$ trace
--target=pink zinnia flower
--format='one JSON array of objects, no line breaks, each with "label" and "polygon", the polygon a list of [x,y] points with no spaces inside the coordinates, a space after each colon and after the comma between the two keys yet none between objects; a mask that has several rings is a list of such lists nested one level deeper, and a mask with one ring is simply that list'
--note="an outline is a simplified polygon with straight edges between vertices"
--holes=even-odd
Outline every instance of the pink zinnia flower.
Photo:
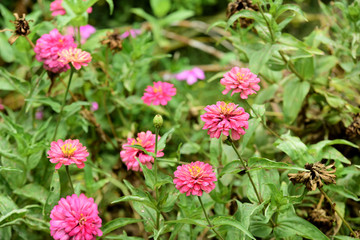
[{"label": "pink zinnia flower", "polygon": [[130,37],[135,38],[136,36],[141,34],[141,30],[139,29],[130,29],[129,31],[125,31],[120,37],[122,39],[124,39],[128,37],[128,36],[132,36]]},{"label": "pink zinnia flower", "polygon": [[215,187],[214,183],[217,179],[215,174],[211,165],[198,161],[184,165],[178,166],[176,171],[174,173],[175,179],[172,181],[176,184],[176,188],[182,193],[186,193],[186,196],[189,196],[190,194],[198,196],[202,196],[203,192],[210,193]]},{"label": "pink zinnia flower", "polygon": [[244,109],[233,103],[226,103],[221,101],[217,101],[216,105],[208,105],[205,109],[206,113],[200,116],[205,123],[203,129],[208,129],[208,133],[211,138],[219,138],[222,132],[225,136],[229,136],[229,131],[231,128],[231,137],[235,140],[240,139],[240,136],[245,134],[245,130],[243,130],[248,128],[248,124],[249,114],[244,111]]},{"label": "pink zinnia flower", "polygon": [[[80,26],[80,30],[81,44],[84,44],[89,37],[94,33],[96,32],[96,30],[93,26],[89,25],[84,25],[86,26]],[[73,26],[69,26],[67,29],[67,33],[75,37],[75,33],[77,32],[77,28],[71,27]]]},{"label": "pink zinnia flower", "polygon": [[93,111],[97,111],[99,107],[98,103],[97,102],[93,102],[92,101],[90,110]]},{"label": "pink zinnia flower", "polygon": [[201,80],[205,79],[205,75],[203,70],[197,67],[194,67],[194,68],[190,70],[186,70],[179,73],[175,75],[175,78],[180,81],[186,80],[189,85],[191,85],[197,82],[199,78]]},{"label": "pink zinnia flower", "polygon": [[51,148],[50,149],[47,153],[51,163],[57,163],[57,164],[54,169],[58,169],[63,165],[61,164],[68,165],[69,165],[73,163],[77,165],[78,168],[82,168],[85,166],[84,162],[88,159],[86,159],[89,155],[85,146],[82,145],[77,139],[73,140],[69,139],[64,141],[60,139],[56,142],[54,140],[51,144]]},{"label": "pink zinnia flower", "polygon": [[245,68],[233,67],[230,71],[224,74],[222,79],[220,81],[221,84],[225,86],[225,90],[222,92],[225,96],[229,91],[233,90],[231,94],[231,96],[236,93],[240,93],[240,97],[243,99],[247,99],[249,95],[253,94],[260,90],[260,86],[258,84],[261,80],[247,68]]},{"label": "pink zinnia flower", "polygon": [[90,53],[87,52],[77,48],[67,48],[69,49],[64,49],[59,53],[60,59],[59,57],[58,61],[65,64],[72,63],[72,64],[76,70],[78,70],[82,67],[80,66],[87,66],[89,62],[90,62],[92,58],[90,54]]},{"label": "pink zinnia flower", "polygon": [[[52,16],[63,15],[67,14],[66,13],[66,11],[62,6],[62,4],[63,0],[57,0],[53,1],[50,5],[50,11],[52,12]],[[91,7],[87,9],[87,13],[91,13],[92,12],[92,8]],[[83,0],[85,1],[87,0]]]},{"label": "pink zinnia flower", "polygon": [[59,73],[67,71],[71,67],[67,64],[65,64],[58,61],[59,57],[58,53],[64,49],[78,46],[74,42],[73,37],[69,35],[65,36],[61,35],[57,29],[53,29],[49,34],[45,34],[40,37],[37,41],[34,50],[36,54],[36,59],[41,62],[44,62],[44,67],[45,69],[54,73]]},{"label": "pink zinnia flower", "polygon": [[176,88],[174,88],[174,85],[169,83],[159,81],[157,82],[153,82],[154,86],[148,86],[145,90],[144,96],[141,99],[143,100],[145,104],[149,105],[153,104],[154,105],[167,105],[167,102],[171,100],[172,96],[176,95]]},{"label": "pink zinnia flower", "polygon": [[100,230],[102,221],[98,214],[98,207],[93,198],[87,198],[84,194],[80,194],[80,196],[73,194],[72,196],[68,196],[65,198],[61,198],[57,205],[52,209],[50,216],[50,226],[51,236],[56,240],[96,240],[96,236],[102,236],[102,231]]},{"label": "pink zinnia flower", "polygon": [[[145,132],[147,133],[143,132],[138,133],[137,138],[128,138],[128,142],[122,145],[123,151],[119,152],[123,162],[127,165],[127,169],[135,171],[142,171],[142,170],[136,158],[138,158],[142,165],[146,165],[150,170],[152,167],[152,163],[154,162],[154,158],[148,155],[141,150],[131,147],[131,145],[139,145],[143,147],[147,152],[155,153],[155,141],[156,135],[149,131]],[[157,151],[157,157],[162,157],[164,154],[162,149]],[[158,136],[158,140],[160,140],[160,136]]]}]

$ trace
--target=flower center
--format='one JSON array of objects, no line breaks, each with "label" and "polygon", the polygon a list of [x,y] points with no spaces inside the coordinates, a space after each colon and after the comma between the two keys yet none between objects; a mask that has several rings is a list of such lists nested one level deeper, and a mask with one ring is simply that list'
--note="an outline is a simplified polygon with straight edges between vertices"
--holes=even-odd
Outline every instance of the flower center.
[{"label": "flower center", "polygon": [[245,79],[244,78],[245,74],[237,73],[236,76],[237,74],[237,79],[239,83],[243,83]]},{"label": "flower center", "polygon": [[72,146],[72,144],[70,143],[66,143],[68,144],[64,144],[61,148],[61,149],[63,153],[66,157],[71,157],[76,150],[77,150],[76,146]]},{"label": "flower center", "polygon": [[233,106],[229,106],[229,105],[225,103],[223,104],[222,104],[218,107],[220,107],[220,113],[225,115],[228,114],[234,110],[234,104]]},{"label": "flower center", "polygon": [[79,222],[79,225],[82,226],[84,225],[87,220],[86,217],[84,217],[82,213],[80,215],[81,217],[78,222]]},{"label": "flower center", "polygon": [[162,89],[160,85],[158,88],[154,87],[153,88],[154,93],[162,92]]},{"label": "flower center", "polygon": [[189,168],[190,175],[194,178],[195,178],[202,174],[202,168],[201,168],[197,166],[193,166]]}]

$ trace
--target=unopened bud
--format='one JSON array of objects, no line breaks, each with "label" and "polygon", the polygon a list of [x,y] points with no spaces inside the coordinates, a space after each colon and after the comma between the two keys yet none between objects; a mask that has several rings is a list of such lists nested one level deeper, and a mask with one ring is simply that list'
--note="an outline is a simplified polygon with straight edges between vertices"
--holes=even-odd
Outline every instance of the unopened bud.
[{"label": "unopened bud", "polygon": [[153,122],[154,127],[160,129],[163,124],[163,119],[161,115],[158,114],[154,117]]}]

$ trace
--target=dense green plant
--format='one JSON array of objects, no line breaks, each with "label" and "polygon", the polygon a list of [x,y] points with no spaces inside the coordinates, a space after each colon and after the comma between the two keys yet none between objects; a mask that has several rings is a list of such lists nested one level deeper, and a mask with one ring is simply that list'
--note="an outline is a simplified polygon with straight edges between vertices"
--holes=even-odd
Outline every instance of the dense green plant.
[{"label": "dense green plant", "polygon": [[[137,21],[128,26],[123,22],[115,27],[109,16],[108,28],[98,29],[84,44],[79,44],[80,37],[76,36],[78,45],[93,56],[89,66],[55,75],[47,73],[42,63],[37,61],[31,44],[54,28],[65,31],[70,25],[76,28],[89,22],[88,8],[92,6],[95,18],[97,9],[103,10],[105,2],[96,0],[81,1],[63,0],[66,15],[50,18],[49,1],[38,1],[26,17],[30,25],[30,35],[19,37],[12,46],[7,42],[13,33],[9,31],[0,32],[0,103],[3,108],[0,113],[0,239],[50,239],[50,212],[61,198],[75,193],[94,198],[103,222],[101,239],[204,239],[208,238],[239,239],[349,239],[359,236],[360,225],[359,198],[360,194],[359,115],[360,2],[342,0],[329,4],[318,1],[310,4],[318,12],[304,13],[301,4],[289,4],[279,0],[253,0],[251,8],[234,11],[229,19],[225,20],[225,9],[221,9],[221,17],[199,18],[211,5],[222,6],[220,1],[187,1],[153,0],[148,3],[118,5],[117,1],[106,0],[109,13],[116,15],[121,7]],[[250,114],[249,127],[238,142],[224,136],[218,139],[212,138],[202,128],[204,124],[200,117],[205,106],[214,104],[218,101],[232,102],[241,106]],[[212,164],[217,177],[216,188],[200,197],[183,195],[174,187],[174,172],[178,166],[197,161]],[[164,149],[164,157],[157,157],[138,145],[134,147],[155,158],[152,170],[141,164],[142,172],[128,170],[119,155],[128,139],[148,130],[161,136],[154,149]],[[78,139],[91,153],[82,170],[72,166],[55,171],[47,156],[51,142],[58,139]],[[222,95],[224,88],[218,80],[234,66],[248,68],[261,79],[261,90],[246,100],[240,99],[239,94]],[[172,82],[178,92],[166,106],[145,105],[141,98],[146,87],[164,79]],[[195,65],[206,71],[206,79],[191,85],[175,80],[174,74],[190,68]],[[120,49],[110,49],[105,40],[111,33],[120,34],[131,28],[140,28],[143,34],[120,40]],[[15,30],[13,13],[7,8],[10,4],[0,3],[0,28]],[[302,29],[317,25],[305,37]],[[319,182],[329,183],[334,180],[332,173],[336,175],[336,183],[322,186]],[[95,111],[91,110],[92,102],[97,102],[100,108]],[[162,122],[157,115],[154,125],[153,119],[156,114],[162,115]],[[311,173],[312,179],[302,177]],[[44,117],[36,117],[40,111]]]}]

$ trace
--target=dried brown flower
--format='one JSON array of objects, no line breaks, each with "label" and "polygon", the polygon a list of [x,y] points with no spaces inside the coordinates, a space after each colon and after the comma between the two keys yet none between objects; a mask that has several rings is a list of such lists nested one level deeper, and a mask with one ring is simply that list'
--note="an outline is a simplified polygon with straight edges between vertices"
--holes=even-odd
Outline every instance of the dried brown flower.
[{"label": "dried brown flower", "polygon": [[354,231],[355,235],[352,233],[349,235],[354,238],[360,239],[360,230],[356,230],[358,231]]},{"label": "dried brown flower", "polygon": [[25,14],[24,13],[20,19],[19,15],[16,13],[14,13],[15,19],[15,21],[9,21],[12,22],[15,26],[15,30],[7,29],[1,30],[0,32],[9,31],[13,32],[13,34],[8,40],[9,44],[11,45],[17,40],[19,36],[22,36],[27,37],[27,36],[30,32],[30,28],[29,24],[32,20],[27,21],[25,18]]},{"label": "dried brown flower", "polygon": [[107,32],[106,38],[101,41],[101,44],[106,45],[112,50],[112,51],[117,52],[122,50],[122,40],[118,31],[119,30],[115,30],[112,34],[112,32]]},{"label": "dried brown flower", "polygon": [[[337,177],[334,174],[336,171],[335,163],[333,162],[328,166],[327,166],[321,162],[316,162],[318,163],[311,164],[307,163],[304,168],[310,170],[308,171],[299,171],[298,173],[294,174],[288,174],[289,180],[294,184],[298,183],[302,183],[305,184],[306,188],[311,191],[313,191],[317,189],[315,188],[322,188],[323,184],[325,183],[326,185],[331,184],[335,184],[336,182],[335,178]],[[329,171],[328,170],[328,169],[333,169]]]},{"label": "dried brown flower", "polygon": [[[237,0],[234,2],[229,3],[227,8],[226,15],[226,16],[228,19],[235,14],[244,9],[248,10],[259,11],[259,10],[258,6],[253,4],[252,1],[253,0]],[[239,18],[238,20],[234,22],[232,27],[235,28],[238,23],[239,23],[242,28],[245,28],[249,26],[249,25],[253,23],[253,21],[252,19],[244,18]]]},{"label": "dried brown flower", "polygon": [[350,126],[346,129],[346,135],[350,137],[350,138],[354,138],[358,136],[360,136],[360,113],[359,113],[355,115],[354,114],[353,121]]},{"label": "dried brown flower", "polygon": [[326,232],[330,230],[333,226],[334,220],[335,222],[335,218],[336,217],[327,215],[326,211],[323,209],[314,209],[310,211],[308,220],[320,229],[321,231]]}]

